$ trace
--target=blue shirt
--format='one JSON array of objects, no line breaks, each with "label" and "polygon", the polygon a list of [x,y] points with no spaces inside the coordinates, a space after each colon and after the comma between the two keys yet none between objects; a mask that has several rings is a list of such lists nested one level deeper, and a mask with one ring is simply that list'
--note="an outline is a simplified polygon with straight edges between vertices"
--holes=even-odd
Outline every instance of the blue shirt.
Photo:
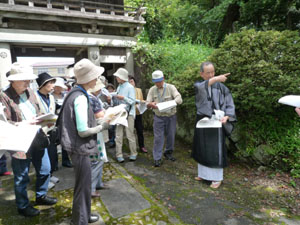
[{"label": "blue shirt", "polygon": [[120,104],[126,104],[126,110],[129,111],[129,115],[133,115],[131,116],[135,117],[135,106],[136,100],[135,102],[136,97],[135,94],[135,90],[133,86],[128,82],[124,82],[124,83],[119,85],[117,89],[118,96],[119,95],[124,96],[124,99],[119,101]]}]

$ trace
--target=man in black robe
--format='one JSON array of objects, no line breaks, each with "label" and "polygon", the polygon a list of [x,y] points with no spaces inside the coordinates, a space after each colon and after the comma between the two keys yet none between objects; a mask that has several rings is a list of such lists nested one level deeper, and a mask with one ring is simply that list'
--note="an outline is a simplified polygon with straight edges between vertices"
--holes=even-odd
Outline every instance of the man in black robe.
[{"label": "man in black robe", "polygon": [[219,120],[222,124],[221,128],[195,128],[194,137],[194,143],[192,156],[198,163],[198,176],[194,178],[197,180],[203,180],[201,179],[212,181],[211,188],[218,188],[223,180],[223,168],[227,166],[227,161],[225,141],[225,132],[228,136],[232,130],[231,122],[235,121],[235,108],[231,93],[227,87],[223,84],[227,79],[229,73],[217,76],[214,76],[215,72],[214,65],[210,62],[205,62],[201,64],[200,70],[200,74],[204,81],[194,83],[196,94],[196,101],[197,115],[196,122],[206,117],[211,118],[215,112],[213,110],[220,110],[224,112],[224,116]]}]

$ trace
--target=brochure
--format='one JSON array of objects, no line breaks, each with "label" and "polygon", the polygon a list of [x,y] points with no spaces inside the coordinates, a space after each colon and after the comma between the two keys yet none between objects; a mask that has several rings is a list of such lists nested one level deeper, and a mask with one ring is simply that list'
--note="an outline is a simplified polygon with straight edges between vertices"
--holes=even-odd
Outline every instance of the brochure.
[{"label": "brochure", "polygon": [[50,113],[46,114],[44,114],[40,116],[36,117],[36,120],[39,120],[43,122],[46,121],[51,121],[55,122],[57,120],[58,116],[54,114]]},{"label": "brochure", "polygon": [[170,100],[172,101],[169,101],[158,103],[155,105],[157,106],[159,111],[161,112],[165,112],[177,106],[177,102],[176,104],[175,100]]},{"label": "brochure", "polygon": [[35,137],[37,132],[40,128],[41,127],[37,125],[33,125],[21,124],[17,126],[14,125],[0,120],[0,150],[4,150],[17,151],[27,152],[32,142]]}]

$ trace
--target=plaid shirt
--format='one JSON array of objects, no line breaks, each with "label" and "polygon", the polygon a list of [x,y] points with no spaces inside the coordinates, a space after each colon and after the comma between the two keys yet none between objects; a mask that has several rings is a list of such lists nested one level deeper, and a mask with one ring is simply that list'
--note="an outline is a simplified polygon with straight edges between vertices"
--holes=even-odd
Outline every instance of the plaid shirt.
[{"label": "plaid shirt", "polygon": [[[5,107],[4,112],[6,117],[8,121],[12,123],[21,122],[22,120],[22,113],[18,105],[20,102],[20,97],[16,92],[12,86],[10,85],[8,89],[7,88],[4,92],[0,92],[0,100],[4,106]],[[40,113],[40,109],[35,95],[33,91],[29,88],[25,91],[25,92],[29,101],[30,101],[38,113],[39,115]],[[23,152],[14,152],[13,157],[20,159],[25,159],[27,158],[25,153]]]}]

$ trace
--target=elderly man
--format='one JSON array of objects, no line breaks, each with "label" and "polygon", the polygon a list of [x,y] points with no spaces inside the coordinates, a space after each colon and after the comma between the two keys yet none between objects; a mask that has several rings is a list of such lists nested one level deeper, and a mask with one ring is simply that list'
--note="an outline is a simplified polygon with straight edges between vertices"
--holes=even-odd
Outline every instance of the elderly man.
[{"label": "elderly man", "polygon": [[99,215],[91,213],[91,174],[90,155],[98,154],[97,141],[97,133],[108,128],[108,122],[98,121],[100,125],[98,125],[93,112],[89,95],[87,91],[95,87],[97,79],[103,72],[105,68],[94,65],[89,59],[83,59],[75,64],[74,71],[77,81],[77,85],[70,91],[64,100],[57,123],[59,131],[59,136],[62,147],[69,153],[74,167],[75,175],[75,182],[72,212],[72,221],[74,225],[86,225],[98,221]]},{"label": "elderly man", "polygon": [[[26,154],[23,152],[15,152],[12,155],[12,167],[14,175],[14,186],[17,206],[19,214],[26,216],[34,216],[39,215],[40,211],[37,209],[31,206],[27,195],[27,186],[29,183],[29,174],[30,162],[32,162],[36,171],[36,203],[44,205],[53,205],[58,201],[54,198],[47,196],[48,186],[50,178],[50,163],[48,153],[46,149],[42,147],[38,149],[37,147],[32,145]],[[9,101],[4,101],[2,102],[6,108],[5,113],[8,120],[9,121],[17,125],[21,123],[34,124],[38,121],[34,120],[39,113],[40,115],[40,110],[35,95],[31,89],[29,88],[30,80],[35,80],[37,77],[33,73],[32,68],[17,63],[13,63],[8,79],[10,82],[10,86],[5,90],[5,94],[9,97]]]},{"label": "elderly man", "polygon": [[215,76],[215,72],[214,65],[210,62],[203,62],[200,67],[200,73],[204,81],[194,83],[196,94],[196,103],[197,115],[196,122],[205,117],[212,117],[214,110],[220,110],[224,112],[224,117],[219,120],[223,123],[223,128],[195,128],[193,149],[192,156],[198,163],[198,176],[194,178],[199,181],[202,179],[212,181],[211,188],[217,188],[220,186],[223,179],[223,168],[227,165],[225,139],[225,131],[229,134],[232,130],[231,122],[235,121],[235,106],[229,89],[222,83],[226,81],[229,73],[223,75]]},{"label": "elderly man", "polygon": [[[136,142],[134,131],[135,109],[135,90],[133,86],[128,82],[128,71],[123,68],[119,68],[114,74],[119,85],[117,89],[117,95],[113,98],[117,99],[119,104],[126,104],[126,109],[128,113],[128,127],[125,127],[126,135],[129,143],[130,153],[130,158],[129,156],[130,161],[135,161],[137,157]],[[125,161],[124,160],[122,151],[123,141],[123,137],[124,125],[117,125],[116,130],[116,136],[115,140],[116,144],[116,153],[117,161],[121,163]]]},{"label": "elderly man", "polygon": [[147,96],[146,102],[148,103],[147,106],[153,109],[154,113],[153,129],[154,133],[154,145],[153,149],[154,165],[155,167],[159,167],[161,165],[162,161],[161,161],[164,143],[164,137],[166,134],[166,147],[164,151],[164,155],[167,160],[173,161],[177,160],[173,156],[175,138],[176,128],[176,107],[173,108],[167,111],[161,112],[158,110],[157,103],[166,102],[166,101],[175,100],[176,104],[181,104],[182,102],[181,94],[178,91],[174,85],[164,82],[164,76],[162,71],[157,70],[152,73],[152,80],[155,84],[155,86],[151,87]]}]

